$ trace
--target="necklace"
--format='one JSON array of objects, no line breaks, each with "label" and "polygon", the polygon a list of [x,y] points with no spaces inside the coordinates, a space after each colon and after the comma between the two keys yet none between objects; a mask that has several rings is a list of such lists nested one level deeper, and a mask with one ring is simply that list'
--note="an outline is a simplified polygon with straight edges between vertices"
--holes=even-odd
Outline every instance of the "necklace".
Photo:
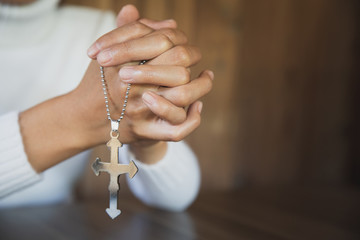
[{"label": "necklace", "polygon": [[[120,117],[116,120],[112,119],[110,114],[109,105],[108,106],[109,100],[107,86],[105,78],[104,69],[101,65],[100,67],[101,79],[105,101],[105,105],[107,113],[107,119],[110,120],[111,125],[110,138],[106,145],[110,148],[110,162],[101,162],[101,158],[96,158],[95,162],[92,165],[92,169],[97,177],[102,171],[107,172],[110,176],[110,181],[108,189],[110,193],[109,206],[106,210],[107,214],[113,219],[120,215],[121,211],[117,207],[118,196],[119,186],[118,180],[120,175],[127,173],[130,178],[133,178],[138,171],[138,169],[133,160],[128,164],[118,164],[118,155],[119,149],[123,144],[118,140],[119,134],[119,125],[124,116],[128,100],[131,84],[129,83],[126,90],[124,102]],[[141,65],[147,61],[143,60],[138,64]]]}]

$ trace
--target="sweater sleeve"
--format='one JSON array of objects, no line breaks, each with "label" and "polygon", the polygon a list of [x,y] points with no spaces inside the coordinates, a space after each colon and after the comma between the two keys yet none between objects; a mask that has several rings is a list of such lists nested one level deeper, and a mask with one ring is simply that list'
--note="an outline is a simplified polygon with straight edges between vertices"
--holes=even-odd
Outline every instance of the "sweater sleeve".
[{"label": "sweater sleeve", "polygon": [[128,180],[129,187],[135,196],[148,205],[172,211],[183,211],[194,201],[198,193],[200,185],[200,169],[195,155],[185,142],[168,142],[168,147],[167,152],[163,159],[155,164],[148,165],[141,162],[133,157],[127,146],[124,146],[123,150],[120,154],[120,160],[127,163],[132,159],[139,168],[137,175],[132,179]]},{"label": "sweater sleeve", "polygon": [[34,170],[28,161],[24,149],[18,123],[18,112],[12,112],[7,114],[0,116],[0,182],[0,198],[18,190],[33,184],[41,179],[40,175]]}]

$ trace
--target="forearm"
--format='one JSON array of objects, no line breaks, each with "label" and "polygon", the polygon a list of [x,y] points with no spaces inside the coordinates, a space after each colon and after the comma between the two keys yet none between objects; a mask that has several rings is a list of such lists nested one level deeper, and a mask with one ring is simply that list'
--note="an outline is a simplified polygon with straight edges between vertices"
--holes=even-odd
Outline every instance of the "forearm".
[{"label": "forearm", "polygon": [[92,137],[93,133],[88,129],[86,121],[82,119],[81,112],[83,112],[82,105],[72,92],[46,101],[27,110],[21,113],[19,117],[19,123],[25,151],[30,163],[36,171],[40,172],[76,154],[97,144],[101,143],[101,138]]},{"label": "forearm", "polygon": [[[37,172],[41,172],[76,154],[94,146],[105,143],[109,137],[110,125],[103,112],[103,106],[101,96],[98,96],[96,89],[86,95],[78,92],[81,91],[77,89],[67,94],[51,99],[33,107],[21,113],[19,117],[19,123],[25,151],[29,161],[32,166]],[[148,164],[153,164],[162,159],[166,152],[168,143],[160,141],[141,141],[131,144],[131,148],[138,160]],[[101,99],[96,101],[99,97]]]}]

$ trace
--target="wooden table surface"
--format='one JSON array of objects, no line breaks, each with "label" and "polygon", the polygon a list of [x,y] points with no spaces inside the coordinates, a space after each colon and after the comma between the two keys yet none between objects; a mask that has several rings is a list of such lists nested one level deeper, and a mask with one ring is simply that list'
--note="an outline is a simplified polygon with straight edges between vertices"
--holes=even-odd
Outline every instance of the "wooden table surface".
[{"label": "wooden table surface", "polygon": [[350,239],[360,239],[360,190],[348,189],[308,189],[304,188],[282,189],[246,189],[230,192],[216,192],[202,193],[188,211],[181,213],[171,213],[147,207],[131,197],[122,197],[119,203],[122,213],[116,220],[111,220],[104,211],[107,206],[106,200],[48,206],[31,207],[0,210],[0,239],[145,239],[217,239],[221,240],[226,239],[335,239],[339,240]]}]

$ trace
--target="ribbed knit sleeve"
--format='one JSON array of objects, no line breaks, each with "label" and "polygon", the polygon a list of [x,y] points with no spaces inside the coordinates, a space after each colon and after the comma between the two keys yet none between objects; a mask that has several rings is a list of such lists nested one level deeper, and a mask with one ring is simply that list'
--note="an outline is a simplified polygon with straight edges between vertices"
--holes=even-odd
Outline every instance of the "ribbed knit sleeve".
[{"label": "ribbed knit sleeve", "polygon": [[0,182],[0,198],[5,196],[20,189],[30,185],[40,180],[40,175],[36,173],[28,161],[24,149],[19,127],[18,122],[18,112],[12,112],[7,114],[0,116]]},{"label": "ribbed knit sleeve", "polygon": [[168,142],[168,147],[167,152],[163,159],[155,164],[148,165],[136,160],[126,146],[122,150],[120,160],[128,162],[132,159],[138,167],[139,171],[133,179],[128,179],[129,186],[134,195],[146,204],[152,206],[172,211],[181,211],[187,208],[195,199],[198,193],[200,185],[200,169],[195,155],[185,142]]}]

